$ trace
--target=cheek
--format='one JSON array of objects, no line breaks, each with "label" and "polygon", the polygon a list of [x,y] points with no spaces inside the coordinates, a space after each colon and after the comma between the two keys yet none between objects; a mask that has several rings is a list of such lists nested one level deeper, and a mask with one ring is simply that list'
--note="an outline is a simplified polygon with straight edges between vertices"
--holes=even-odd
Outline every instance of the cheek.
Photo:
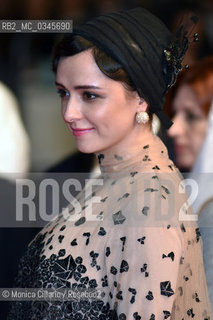
[{"label": "cheek", "polygon": [[66,111],[66,103],[63,101],[61,101],[61,114],[63,119],[64,119],[64,115]]},{"label": "cheek", "polygon": [[207,127],[207,121],[203,121],[199,123],[198,123],[191,128],[190,133],[191,146],[195,153],[197,153],[199,152],[202,145],[204,141],[206,135]]},{"label": "cheek", "polygon": [[101,104],[96,108],[92,109],[91,112],[87,112],[87,119],[91,122],[95,124],[98,128],[105,129],[109,129],[109,128],[117,130],[118,129],[118,125],[119,123],[119,127],[123,121],[126,121],[126,119],[129,119],[129,113],[126,117],[127,112],[128,111],[124,112],[124,106],[114,102],[112,103],[107,103]]}]

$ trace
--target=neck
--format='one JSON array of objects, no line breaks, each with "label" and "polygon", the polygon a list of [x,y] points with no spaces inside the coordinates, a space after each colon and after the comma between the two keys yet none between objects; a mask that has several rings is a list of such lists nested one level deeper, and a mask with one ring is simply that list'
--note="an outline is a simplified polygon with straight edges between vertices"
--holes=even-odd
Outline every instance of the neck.
[{"label": "neck", "polygon": [[[158,137],[154,136],[148,125],[147,127],[143,128],[143,132],[139,132],[135,136],[130,136],[124,141],[98,153],[96,155],[99,162],[102,173],[107,172],[111,172],[122,171],[128,168],[132,168],[141,162],[144,157],[146,158],[150,151],[149,147],[152,147],[152,154],[156,152],[161,152],[157,149],[166,149]],[[143,165],[146,165],[145,160]]]}]

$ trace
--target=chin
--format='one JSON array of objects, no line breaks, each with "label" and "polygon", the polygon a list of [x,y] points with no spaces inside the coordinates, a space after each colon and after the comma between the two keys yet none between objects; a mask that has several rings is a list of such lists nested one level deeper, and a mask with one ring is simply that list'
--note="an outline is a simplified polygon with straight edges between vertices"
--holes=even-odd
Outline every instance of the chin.
[{"label": "chin", "polygon": [[187,162],[182,162],[182,161],[180,162],[176,161],[176,164],[180,171],[186,172],[190,172],[192,168],[192,167],[191,163],[190,163],[186,161]]},{"label": "chin", "polygon": [[79,151],[83,153],[89,154],[94,153],[96,152],[95,148],[94,148],[91,146],[82,146],[78,145],[76,146],[78,150]]}]

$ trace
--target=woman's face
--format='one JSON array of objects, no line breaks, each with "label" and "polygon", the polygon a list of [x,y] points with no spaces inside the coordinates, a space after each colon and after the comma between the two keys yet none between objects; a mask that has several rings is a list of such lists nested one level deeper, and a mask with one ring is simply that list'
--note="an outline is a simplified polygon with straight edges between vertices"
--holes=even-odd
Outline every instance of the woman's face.
[{"label": "woman's face", "polygon": [[82,152],[88,153],[99,152],[122,144],[129,139],[135,126],[135,116],[137,109],[139,100],[137,95],[132,93],[129,97],[126,91],[122,84],[109,78],[102,73],[95,62],[90,50],[87,50],[73,56],[61,58],[58,66],[56,78],[56,86],[61,97],[62,111],[63,118],[67,126],[72,132],[76,140],[77,148]]},{"label": "woman's face", "polygon": [[172,109],[175,114],[173,120],[174,123],[168,131],[169,136],[173,138],[175,151],[176,161],[177,166],[184,169],[191,170],[194,164],[200,150],[206,134],[207,126],[208,121],[206,116],[203,112],[199,104],[199,101],[193,89],[188,85],[182,85],[178,90],[172,104]]}]

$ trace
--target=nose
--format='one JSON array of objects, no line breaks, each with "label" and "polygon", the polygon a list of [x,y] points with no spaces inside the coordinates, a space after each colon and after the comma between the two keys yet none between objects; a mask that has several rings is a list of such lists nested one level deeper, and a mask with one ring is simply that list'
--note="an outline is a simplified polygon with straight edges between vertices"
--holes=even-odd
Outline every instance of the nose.
[{"label": "nose", "polygon": [[184,120],[181,115],[178,114],[177,113],[173,119],[172,118],[173,124],[168,131],[168,135],[172,138],[175,138],[180,136],[184,134],[185,128]]},{"label": "nose", "polygon": [[70,99],[62,102],[62,114],[64,121],[69,123],[72,122],[82,119],[82,114],[80,106],[78,101],[74,97],[70,97]]}]

